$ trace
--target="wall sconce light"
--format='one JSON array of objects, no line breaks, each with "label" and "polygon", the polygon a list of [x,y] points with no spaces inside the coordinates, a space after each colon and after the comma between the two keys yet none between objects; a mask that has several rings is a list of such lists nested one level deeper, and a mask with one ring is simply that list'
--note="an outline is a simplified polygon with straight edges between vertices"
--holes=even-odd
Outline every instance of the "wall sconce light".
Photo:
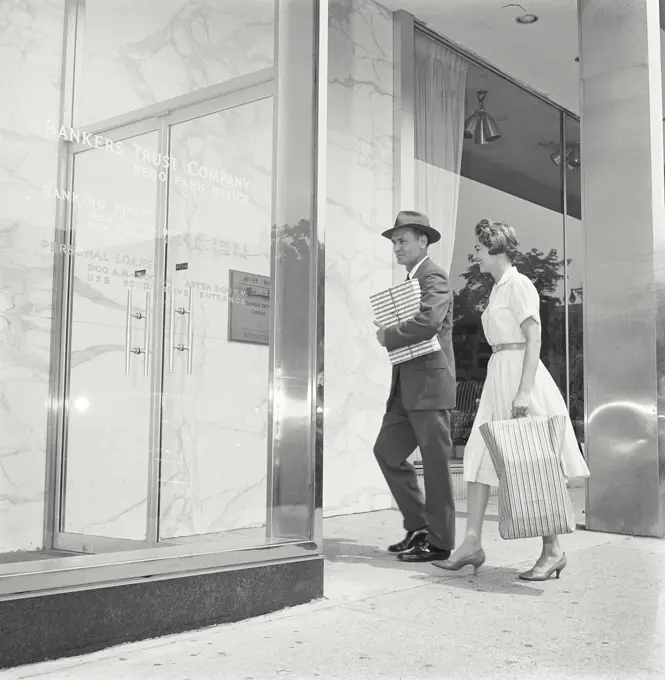
[{"label": "wall sconce light", "polygon": [[478,103],[478,107],[476,111],[465,120],[464,129],[464,138],[469,139],[474,139],[475,144],[484,144],[498,140],[501,136],[498,126],[492,117],[485,109],[484,104],[488,91],[482,90],[477,91]]},{"label": "wall sconce light", "polygon": [[[580,143],[570,143],[567,147],[565,158],[568,169],[574,170],[580,167],[581,164]],[[554,153],[550,154],[550,159],[555,165],[559,166],[561,162],[561,151],[557,149]]]}]

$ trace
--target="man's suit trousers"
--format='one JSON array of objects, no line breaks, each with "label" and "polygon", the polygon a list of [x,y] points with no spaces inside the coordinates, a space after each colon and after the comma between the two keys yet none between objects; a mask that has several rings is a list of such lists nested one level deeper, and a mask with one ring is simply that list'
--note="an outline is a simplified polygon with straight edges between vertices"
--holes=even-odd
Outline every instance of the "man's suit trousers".
[{"label": "man's suit trousers", "polygon": [[[428,541],[439,548],[452,551],[455,546],[455,509],[450,461],[452,453],[452,443],[450,429],[450,412],[446,410],[426,411],[406,411],[403,405],[399,382],[396,391],[386,413],[374,448],[374,452],[392,494],[404,518],[404,528],[408,531],[429,526]],[[407,460],[417,446],[421,449],[425,487],[425,500],[418,486],[415,469]]]}]

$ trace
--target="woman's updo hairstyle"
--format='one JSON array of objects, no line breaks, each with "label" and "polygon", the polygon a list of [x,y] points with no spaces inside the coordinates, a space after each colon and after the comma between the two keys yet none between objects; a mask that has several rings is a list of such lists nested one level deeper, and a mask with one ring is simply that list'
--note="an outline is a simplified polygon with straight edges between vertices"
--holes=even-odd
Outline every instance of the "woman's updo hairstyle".
[{"label": "woman's updo hairstyle", "polygon": [[512,263],[517,255],[519,245],[514,228],[510,225],[502,222],[492,221],[488,219],[483,219],[475,226],[475,234],[479,242],[488,249],[488,253],[492,255],[505,254]]}]

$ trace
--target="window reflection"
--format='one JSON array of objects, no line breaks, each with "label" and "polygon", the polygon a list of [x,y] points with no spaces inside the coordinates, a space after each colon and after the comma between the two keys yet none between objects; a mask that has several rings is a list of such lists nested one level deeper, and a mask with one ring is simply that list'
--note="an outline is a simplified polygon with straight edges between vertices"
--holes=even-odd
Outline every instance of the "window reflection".
[{"label": "window reflection", "polygon": [[[549,156],[561,151],[561,113],[506,80],[469,64],[463,69],[459,63],[460,57],[449,50],[430,51],[429,80],[419,83],[419,65],[428,53],[421,43],[416,52],[416,183],[417,209],[443,219],[445,235],[447,215],[455,215],[451,237],[443,240],[449,245],[431,253],[449,271],[454,297],[455,320],[453,334],[457,367],[457,408],[451,415],[453,439],[459,459],[470,433],[492,351],[483,334],[481,320],[493,283],[491,276],[481,274],[472,257],[475,225],[482,218],[504,221],[515,227],[521,246],[515,265],[534,282],[541,299],[542,345],[541,358],[565,397],[567,392],[566,340],[566,282],[562,181],[561,169]],[[492,135],[464,134],[466,127],[481,101],[492,120]],[[446,163],[438,162],[417,143],[426,139],[435,139],[446,148]],[[436,115],[441,108],[431,90],[438,86],[449,100],[443,108],[449,115]],[[455,167],[455,151],[460,148],[459,166]],[[458,115],[458,103],[464,110],[464,116]]]}]

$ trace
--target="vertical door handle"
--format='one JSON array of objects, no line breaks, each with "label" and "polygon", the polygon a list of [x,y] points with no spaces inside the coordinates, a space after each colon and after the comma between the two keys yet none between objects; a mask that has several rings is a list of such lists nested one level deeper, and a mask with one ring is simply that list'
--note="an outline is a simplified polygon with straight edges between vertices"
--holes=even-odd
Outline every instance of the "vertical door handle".
[{"label": "vertical door handle", "polygon": [[171,294],[170,319],[169,340],[169,372],[172,373],[174,366],[175,333],[175,289],[172,287]]},{"label": "vertical door handle", "polygon": [[133,318],[132,307],[132,291],[130,288],[127,293],[126,320],[125,349],[125,375],[129,377],[130,371],[131,350],[132,332],[132,322]]},{"label": "vertical door handle", "polygon": [[149,368],[149,355],[151,320],[151,306],[150,293],[146,291],[145,316],[144,339],[144,376],[148,378]]},{"label": "vertical door handle", "polygon": [[[181,352],[188,351],[187,370],[187,374],[192,376],[193,360],[193,353],[192,349],[193,345],[194,330],[193,321],[193,287],[189,288],[189,309],[183,308],[176,308],[175,303],[175,290],[172,291],[171,298],[170,321],[169,352],[169,372],[173,373],[174,363],[174,350]],[[181,315],[189,315],[187,334],[187,345],[181,343],[175,344],[175,326],[176,314]]]},{"label": "vertical door handle", "polygon": [[[129,289],[127,295],[126,325],[125,346],[125,372],[126,376],[130,376],[131,366],[131,354],[139,355],[144,354],[144,375],[148,377],[148,350],[150,338],[150,294],[146,292],[146,304],[145,315],[141,312],[134,313],[133,308],[133,298],[132,289]],[[135,319],[145,321],[144,334],[144,348],[132,347],[133,323]]]},{"label": "vertical door handle", "polygon": [[194,305],[193,286],[190,286],[189,293],[189,302],[188,335],[188,362],[187,371],[188,375],[192,375],[193,359],[194,327],[193,323],[194,311]]}]

